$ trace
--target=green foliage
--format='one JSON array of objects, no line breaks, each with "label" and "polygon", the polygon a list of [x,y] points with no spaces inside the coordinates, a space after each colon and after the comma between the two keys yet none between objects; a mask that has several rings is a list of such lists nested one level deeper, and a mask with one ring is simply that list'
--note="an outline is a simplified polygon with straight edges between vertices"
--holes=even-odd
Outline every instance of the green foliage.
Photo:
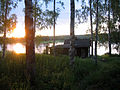
[{"label": "green foliage", "polygon": [[[6,26],[7,31],[9,31],[13,30],[16,26],[17,20],[17,16],[15,14],[9,15],[11,10],[14,8],[16,8],[16,7],[18,3],[18,1],[21,1],[19,0],[13,0],[15,1],[11,0],[8,0],[7,13],[6,12],[7,18],[7,20],[5,20],[5,16],[6,6],[6,0],[0,0],[0,32],[1,34],[4,30],[5,26]],[[5,25],[5,24],[6,24],[7,25]]]},{"label": "green foliage", "polygon": [[[43,3],[42,0],[39,4],[37,0],[35,0],[34,3],[33,7],[33,11],[34,13],[33,14],[36,25],[36,26],[39,30],[46,29],[47,27],[47,29],[52,27],[54,20],[55,17],[56,21],[60,13],[60,8],[56,8],[55,13],[54,15],[54,11],[49,9],[48,7],[47,7],[49,2],[54,1],[52,0],[43,0]],[[64,9],[64,4],[61,0],[56,3],[59,3]],[[46,9],[45,10],[41,8],[44,6],[44,2],[46,6]]]},{"label": "green foliage", "polygon": [[[87,22],[88,21],[88,17],[89,13],[88,15],[89,9],[90,8],[86,5],[86,1],[84,0],[82,0],[81,3],[81,8],[76,10],[76,17],[78,20],[79,25],[81,23]],[[76,0],[78,1],[80,0]]]},{"label": "green foliage", "polygon": [[118,90],[120,89],[119,85],[120,79],[120,57],[111,57],[107,56],[107,57],[104,56],[97,58],[101,60],[103,58],[108,61],[104,62],[99,61],[97,67],[95,64],[90,58],[83,59],[76,57],[75,60],[76,60],[73,67],[69,66],[69,58],[66,56],[59,56],[53,57],[55,56],[44,55],[36,54],[36,78],[35,76],[36,85],[33,87],[31,87],[29,82],[29,78],[27,75],[26,64],[25,59],[25,55],[23,54],[16,54],[11,52],[7,52],[6,56],[4,60],[0,60],[0,90],[32,90],[30,89],[39,90]]},{"label": "green foliage", "polygon": [[[7,44],[10,43],[25,43],[25,38],[6,38],[6,42]],[[3,44],[3,40],[4,40],[1,36],[0,38],[0,44]]]},{"label": "green foliage", "polygon": [[20,89],[24,89],[29,87],[29,85],[27,81],[27,78],[25,74],[26,70],[25,65],[25,60],[24,62],[25,58],[25,55],[16,55],[13,53],[7,53],[7,57],[5,57],[5,60],[0,60],[1,61],[0,64],[0,77],[2,77],[0,80],[0,90],[8,90],[12,89],[13,90]]},{"label": "green foliage", "polygon": [[[53,88],[54,90],[59,89],[57,90],[66,89],[70,89],[72,82],[73,77],[71,76],[72,74],[71,70],[70,72],[70,68],[67,64],[69,63],[68,59],[69,58],[65,56],[61,58],[57,57],[56,58],[52,56],[46,56],[40,55],[42,56],[37,56],[36,59],[40,61],[37,62],[37,72],[40,72],[38,73],[37,74],[37,78],[35,78],[39,81],[38,82],[36,82],[40,84],[36,87],[39,88],[41,88],[41,90],[43,89],[47,89],[49,90]],[[42,85],[42,89],[41,87]],[[40,59],[42,60],[39,60]]]},{"label": "green foliage", "polygon": [[120,68],[120,66],[119,68],[120,62],[119,65],[117,61],[117,63],[110,62],[112,63],[109,63],[105,65],[102,67],[101,68],[101,69],[97,71],[92,73],[82,81],[83,88],[86,88],[88,90],[119,90],[120,89],[119,85],[120,77],[119,79],[120,75],[120,71],[119,73]]},{"label": "green foliage", "polygon": [[[115,45],[113,46],[115,50],[116,49],[119,53],[120,43],[120,38],[119,34],[120,36],[120,31],[116,32],[117,31],[112,31],[111,34],[111,44]],[[107,42],[108,38],[108,35],[105,33],[101,33],[103,34],[99,34],[99,43],[104,46],[107,47],[106,44],[107,46],[108,40]]]}]

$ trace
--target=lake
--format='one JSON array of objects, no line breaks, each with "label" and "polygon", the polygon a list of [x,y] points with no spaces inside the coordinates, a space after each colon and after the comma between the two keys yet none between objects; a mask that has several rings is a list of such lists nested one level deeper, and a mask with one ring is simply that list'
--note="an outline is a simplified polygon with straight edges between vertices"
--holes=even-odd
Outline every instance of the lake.
[{"label": "lake", "polygon": [[[25,53],[26,49],[25,51],[25,44],[19,43],[15,43],[13,44],[7,44],[7,51],[13,51],[18,54],[21,53]],[[40,43],[39,45],[35,45],[35,52],[38,53],[42,54],[45,50],[47,45],[50,47],[54,44],[52,43]],[[98,55],[102,55],[108,52],[109,51],[108,48],[107,48],[104,46],[102,46],[98,44],[98,46],[97,51]],[[113,48],[113,44],[112,46],[112,54],[118,54],[117,50]],[[64,43],[62,42],[57,42],[56,45],[61,45]],[[0,51],[2,51],[2,47],[0,44]],[[90,48],[91,48],[91,47],[90,46]]]},{"label": "lake", "polygon": [[[21,53],[25,53],[26,51],[25,44],[19,43],[14,43],[12,44],[7,44],[6,50],[8,51],[12,51],[18,54]],[[38,46],[36,43],[35,48],[35,53],[40,53],[41,54],[45,51],[46,47],[47,46],[52,47],[53,43],[40,43]],[[64,43],[62,42],[57,42],[56,45],[60,45]],[[0,51],[2,51],[2,45],[0,45]]]}]

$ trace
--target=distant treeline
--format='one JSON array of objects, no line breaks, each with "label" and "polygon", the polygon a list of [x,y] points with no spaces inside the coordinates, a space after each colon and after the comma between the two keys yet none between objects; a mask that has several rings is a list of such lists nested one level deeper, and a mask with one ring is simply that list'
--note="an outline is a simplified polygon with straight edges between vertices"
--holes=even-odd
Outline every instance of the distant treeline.
[{"label": "distant treeline", "polygon": [[[25,42],[25,38],[6,38],[6,43],[19,43],[17,42],[21,43],[24,43]],[[0,37],[0,44],[4,43],[3,42],[3,37]]]},{"label": "distant treeline", "polygon": [[[36,36],[35,38],[35,42],[39,43],[43,41],[52,41],[53,40],[53,36]],[[17,42],[21,43],[25,43],[25,38],[17,38],[11,37],[13,38],[6,38],[6,43],[17,43]],[[68,39],[71,37],[68,35],[64,35],[62,36],[56,36],[55,39],[58,40],[65,41],[63,40]],[[90,35],[76,35],[77,38],[86,39],[90,38]],[[3,39],[4,38],[0,37],[0,43],[3,43]]]},{"label": "distant treeline", "polygon": [[[36,40],[47,41],[52,41],[53,40],[53,36],[38,36],[37,35]],[[68,35],[63,35],[61,36],[55,36],[55,40],[62,40],[69,39],[71,37]],[[90,37],[90,35],[75,35],[75,37],[82,39],[89,39]]]},{"label": "distant treeline", "polygon": [[[53,36],[36,36],[35,38],[35,42],[40,43],[41,42],[48,41],[52,41],[53,40]],[[17,43],[17,42],[21,43],[25,43],[25,38],[15,38],[11,37],[13,38],[6,38],[6,43]],[[118,33],[114,32],[112,32],[111,35],[111,42],[113,43],[120,42],[120,37]],[[107,41],[108,41],[108,34],[104,33],[103,34],[99,34],[98,39],[99,42],[103,43]],[[58,42],[58,40],[65,41],[63,40],[68,39],[71,37],[68,35],[65,35],[61,36],[56,36],[55,38]],[[77,38],[84,39],[90,39],[90,34],[86,34],[88,35],[76,35]],[[1,36],[0,38],[0,42],[2,45],[3,41],[3,39]],[[95,35],[93,36],[95,37]],[[95,40],[95,38],[93,39]]]}]

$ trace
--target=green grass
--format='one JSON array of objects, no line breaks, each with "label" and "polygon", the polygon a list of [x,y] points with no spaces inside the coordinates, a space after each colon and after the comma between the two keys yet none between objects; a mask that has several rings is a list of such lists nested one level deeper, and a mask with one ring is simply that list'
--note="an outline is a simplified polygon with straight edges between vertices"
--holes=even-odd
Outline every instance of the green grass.
[{"label": "green grass", "polygon": [[[89,58],[84,59],[78,58],[76,57],[74,66],[73,67],[69,66],[69,57],[65,56],[59,56],[53,57],[55,56],[44,55],[36,54],[36,75],[35,80],[36,84],[33,88],[33,90],[120,90],[120,57],[115,57],[103,56],[98,58],[100,59],[104,58],[106,61],[107,62],[103,62],[100,60],[98,61],[98,65],[95,65],[95,62]],[[26,69],[25,55],[23,54],[7,53],[5,60],[0,60],[0,90],[31,90],[32,87],[30,85],[29,79],[26,74],[27,70]]]}]

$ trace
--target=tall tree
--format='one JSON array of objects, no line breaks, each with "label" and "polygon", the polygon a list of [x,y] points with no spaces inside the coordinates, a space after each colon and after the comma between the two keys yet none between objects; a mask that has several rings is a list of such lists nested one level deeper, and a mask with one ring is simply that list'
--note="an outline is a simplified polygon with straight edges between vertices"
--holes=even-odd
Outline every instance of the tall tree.
[{"label": "tall tree", "polygon": [[74,38],[75,40],[74,36],[75,38],[74,34],[74,30],[75,16],[75,4],[74,0],[70,0],[70,6],[71,10],[69,11],[71,11],[70,22],[70,47],[69,51],[70,61],[70,65],[73,65],[74,63],[75,50],[74,43]]},{"label": "tall tree", "polygon": [[25,28],[26,36],[25,34],[26,42],[26,58],[27,70],[30,80],[31,85],[35,85],[35,53],[34,40],[35,36],[33,22],[33,11],[32,0],[25,0]]},{"label": "tall tree", "polygon": [[9,16],[10,12],[12,9],[12,8],[16,8],[17,4],[18,1],[21,1],[19,0],[14,0],[16,1],[8,0],[0,0],[0,30],[2,34],[3,32],[3,52],[2,57],[4,60],[6,48],[6,35],[7,31],[9,31],[13,30],[16,26],[16,22],[17,16],[14,14],[13,14]]},{"label": "tall tree", "polygon": [[[117,44],[113,47],[119,52],[120,55],[120,11],[119,13],[120,9],[120,0],[111,0],[111,8],[113,19],[112,28],[114,24],[114,30],[111,30],[111,39],[113,44]],[[115,35],[115,33],[116,33],[116,34]]]},{"label": "tall tree", "polygon": [[56,3],[55,5],[56,1],[57,0],[54,0],[54,8],[53,6],[54,10],[54,16],[53,29],[53,52],[55,56],[55,7]]},{"label": "tall tree", "polygon": [[4,60],[5,55],[6,43],[6,31],[7,27],[6,29],[7,25],[7,18],[8,6],[8,0],[6,0],[6,2],[5,15],[4,24],[5,22],[4,26],[5,24],[4,29],[4,33],[3,40],[4,38],[3,45],[3,53],[2,57]]},{"label": "tall tree", "polygon": [[[53,10],[54,8],[53,13],[54,13],[53,16],[54,20],[53,18],[53,51],[54,57],[56,53],[55,52],[55,30],[56,18],[56,13],[57,15],[56,10],[56,0],[54,0]],[[59,3],[63,6],[64,5],[63,2],[59,1]]]},{"label": "tall tree", "polygon": [[[34,30],[35,32],[37,27],[37,30],[41,30],[51,28],[52,25],[53,27],[53,53],[55,56],[55,48],[54,50],[55,42],[55,26],[56,20],[59,14],[60,10],[61,9],[55,9],[56,0],[42,0],[43,2],[38,3],[39,1],[40,0],[35,0],[33,6],[33,8],[34,12],[33,10],[34,14],[33,12],[34,20]],[[53,9],[55,10],[49,10],[49,8],[47,8],[49,2],[50,2],[53,1],[54,4]],[[61,1],[57,2],[63,7],[64,3]],[[43,7],[45,2],[46,8],[45,10],[42,9],[42,5]]]},{"label": "tall tree", "polygon": [[91,56],[93,56],[93,28],[92,15],[92,0],[90,0],[89,5],[90,3],[90,20],[91,32]]},{"label": "tall tree", "polygon": [[111,8],[110,10],[111,6],[110,2],[111,4],[110,0],[108,0],[108,37],[109,49],[109,55],[111,55],[111,23],[110,16]]},{"label": "tall tree", "polygon": [[98,35],[98,19],[99,21],[98,12],[98,1],[100,0],[96,0],[96,29],[95,36],[96,34],[95,39],[95,62],[97,65],[97,47]]}]

